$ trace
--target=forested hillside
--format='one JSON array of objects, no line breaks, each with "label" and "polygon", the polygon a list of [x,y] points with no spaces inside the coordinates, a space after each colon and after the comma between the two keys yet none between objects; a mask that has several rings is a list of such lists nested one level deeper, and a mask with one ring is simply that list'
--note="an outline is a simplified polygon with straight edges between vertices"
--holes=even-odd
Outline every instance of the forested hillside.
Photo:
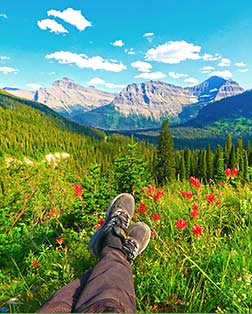
[{"label": "forested hillside", "polygon": [[[73,161],[69,164],[78,171],[88,167],[91,163],[96,162],[106,165],[112,162],[120,150],[125,149],[130,140],[129,138],[118,135],[107,136],[104,132],[80,125],[62,117],[50,109],[43,105],[35,102],[24,100],[11,96],[4,92],[0,92],[0,156],[10,156],[20,158],[28,157],[38,161],[42,161],[46,154],[60,152],[68,153]],[[149,145],[140,145],[139,150],[143,152],[143,155],[147,158],[152,155],[153,148]]]}]

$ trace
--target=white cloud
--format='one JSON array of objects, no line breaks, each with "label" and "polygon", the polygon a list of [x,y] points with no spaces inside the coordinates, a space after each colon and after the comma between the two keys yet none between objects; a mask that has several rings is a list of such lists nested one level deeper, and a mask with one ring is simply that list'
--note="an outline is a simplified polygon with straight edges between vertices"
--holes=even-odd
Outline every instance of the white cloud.
[{"label": "white cloud", "polygon": [[184,77],[188,77],[190,75],[182,73],[169,72],[168,75],[171,77],[176,79]]},{"label": "white cloud", "polygon": [[62,25],[55,21],[50,19],[43,19],[45,20],[38,21],[37,24],[40,29],[45,30],[49,29],[51,31],[49,32],[58,33],[68,33],[68,32]]},{"label": "white cloud", "polygon": [[155,80],[164,78],[167,76],[163,73],[158,71],[159,72],[144,73],[144,72],[139,74],[133,77],[135,78],[139,78],[146,79]]},{"label": "white cloud", "polygon": [[226,70],[222,71],[214,71],[210,73],[209,72],[209,76],[217,76],[222,77],[226,79],[228,79],[232,78],[232,74],[229,70]]},{"label": "white cloud", "polygon": [[18,72],[18,70],[12,67],[0,67],[0,72],[2,72],[4,74],[14,73]]},{"label": "white cloud", "polygon": [[231,64],[231,60],[227,58],[222,58],[219,64],[218,65],[218,66],[225,67],[229,67]]},{"label": "white cloud", "polygon": [[134,48],[129,48],[131,49],[125,49],[124,52],[130,55],[135,55],[135,53]]},{"label": "white cloud", "polygon": [[6,14],[4,13],[0,13],[0,17],[2,17],[6,19],[8,18]]},{"label": "white cloud", "polygon": [[153,32],[149,32],[147,33],[146,33],[142,36],[146,38],[147,38],[148,42],[150,42],[151,43],[153,39],[154,33]]},{"label": "white cloud", "polygon": [[11,59],[10,58],[6,56],[0,56],[0,60],[2,61],[7,60]]},{"label": "white cloud", "polygon": [[214,70],[214,67],[210,66],[203,66],[205,67],[201,68],[201,73],[205,73],[203,74],[208,73],[209,73]]},{"label": "white cloud", "polygon": [[200,81],[198,79],[191,77],[186,79],[185,78],[184,82],[189,83],[191,85],[195,85]]},{"label": "white cloud", "polygon": [[238,71],[242,73],[245,73],[249,71],[249,69],[247,68],[245,69],[239,69]]},{"label": "white cloud", "polygon": [[238,67],[244,67],[247,65],[243,62],[237,62],[234,64]]},{"label": "white cloud", "polygon": [[221,55],[219,54],[212,55],[212,54],[205,53],[202,58],[204,59],[202,60],[209,61],[215,61],[221,58]]},{"label": "white cloud", "polygon": [[121,89],[125,87],[127,85],[120,84],[116,84],[107,82],[104,80],[100,78],[94,78],[90,80],[88,84],[92,86],[102,86],[106,87],[110,89]]},{"label": "white cloud", "polygon": [[33,89],[33,90],[37,90],[42,87],[40,84],[34,83],[29,83],[25,85],[28,86],[26,87]]},{"label": "white cloud", "polygon": [[81,11],[72,9],[73,8],[68,8],[63,11],[51,10],[50,10],[47,12],[48,16],[52,16],[57,17],[74,26],[79,30],[82,31],[86,28],[91,26],[91,23],[82,15]]},{"label": "white cloud", "polygon": [[110,44],[117,47],[121,47],[125,45],[123,41],[121,40],[117,40],[112,43]]},{"label": "white cloud", "polygon": [[132,63],[131,64],[132,67],[137,69],[140,72],[150,72],[152,68],[152,65],[149,63],[140,61],[136,61]]},{"label": "white cloud", "polygon": [[188,59],[193,60],[201,59],[201,56],[199,54],[202,48],[191,43],[187,43],[186,41],[171,41],[169,42],[159,46],[156,48],[152,48],[148,50],[145,56],[145,59],[148,60],[157,61],[170,64],[176,64]]},{"label": "white cloud", "polygon": [[53,59],[57,61],[61,64],[74,64],[78,67],[82,69],[87,68],[95,70],[102,70],[116,72],[120,72],[127,69],[127,68],[124,64],[116,62],[112,62],[105,60],[101,57],[100,56],[90,57],[90,58],[84,54],[79,54],[66,51],[56,51],[56,52],[49,54],[46,55],[45,58],[51,60]]},{"label": "white cloud", "polygon": [[154,33],[152,32],[148,32],[144,34],[143,37],[150,37],[154,36]]}]

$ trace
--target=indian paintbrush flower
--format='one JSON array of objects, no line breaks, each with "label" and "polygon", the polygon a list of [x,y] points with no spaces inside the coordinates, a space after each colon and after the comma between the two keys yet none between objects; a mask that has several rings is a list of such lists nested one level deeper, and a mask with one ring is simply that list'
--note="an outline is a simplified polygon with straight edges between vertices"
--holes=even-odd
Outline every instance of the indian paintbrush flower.
[{"label": "indian paintbrush flower", "polygon": [[179,230],[183,230],[188,224],[187,221],[181,218],[177,220],[175,224],[177,229]]}]

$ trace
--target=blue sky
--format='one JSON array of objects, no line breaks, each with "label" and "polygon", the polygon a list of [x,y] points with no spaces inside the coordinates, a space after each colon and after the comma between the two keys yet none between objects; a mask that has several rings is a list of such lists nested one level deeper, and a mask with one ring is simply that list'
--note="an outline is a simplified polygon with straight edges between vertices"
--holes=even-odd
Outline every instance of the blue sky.
[{"label": "blue sky", "polygon": [[40,86],[45,87],[49,86],[56,80],[66,76],[85,86],[93,85],[102,90],[117,92],[129,83],[153,80],[160,80],[180,86],[192,86],[214,74],[237,81],[245,88],[252,88],[252,0],[211,0],[206,1],[194,0],[144,0],[105,0],[46,0],[40,1],[22,0],[0,0],[0,86],[16,87],[26,89],[36,89]]}]

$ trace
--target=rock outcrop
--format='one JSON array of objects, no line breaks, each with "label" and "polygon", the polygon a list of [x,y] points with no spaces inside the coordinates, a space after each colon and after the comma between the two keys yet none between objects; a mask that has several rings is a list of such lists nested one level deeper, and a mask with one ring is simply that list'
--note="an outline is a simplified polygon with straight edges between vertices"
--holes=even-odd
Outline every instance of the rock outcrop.
[{"label": "rock outcrop", "polygon": [[62,114],[70,117],[76,114],[84,112],[107,104],[111,102],[114,98],[114,94],[106,92],[99,90],[94,87],[85,87],[81,85],[76,83],[72,80],[66,77],[61,80],[58,80],[53,83],[51,87],[45,88],[40,88],[37,92],[34,99],[35,100],[44,104],[45,104],[52,109]]},{"label": "rock outcrop", "polygon": [[179,112],[181,112],[183,105],[187,104],[191,104],[197,102],[197,98],[181,87],[169,84],[159,81],[151,81],[143,83],[136,84],[134,83],[129,85],[125,88],[117,95],[115,97],[112,103],[115,109],[125,116],[134,115],[141,115],[146,118],[150,117],[154,119],[158,119],[165,116],[177,116]]}]

